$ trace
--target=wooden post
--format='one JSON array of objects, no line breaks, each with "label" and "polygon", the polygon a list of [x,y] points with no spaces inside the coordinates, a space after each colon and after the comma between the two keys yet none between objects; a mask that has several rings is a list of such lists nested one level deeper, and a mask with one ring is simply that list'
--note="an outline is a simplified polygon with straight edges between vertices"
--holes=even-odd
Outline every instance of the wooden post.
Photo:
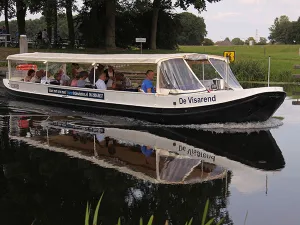
[{"label": "wooden post", "polygon": [[19,41],[20,45],[20,53],[28,53],[28,44],[26,35],[20,35],[20,43]]}]

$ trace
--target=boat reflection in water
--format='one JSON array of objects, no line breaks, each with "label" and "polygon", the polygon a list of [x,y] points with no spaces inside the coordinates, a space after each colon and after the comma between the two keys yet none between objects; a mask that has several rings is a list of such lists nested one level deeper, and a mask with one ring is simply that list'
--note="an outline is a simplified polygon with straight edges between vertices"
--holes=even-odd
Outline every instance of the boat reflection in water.
[{"label": "boat reflection in water", "polygon": [[[234,175],[231,179],[231,184],[241,191],[250,192],[260,188],[266,184],[257,178],[265,178],[265,175],[282,169],[286,164],[279,148],[269,131],[263,131],[248,133],[219,133],[183,128],[142,127],[118,126],[100,124],[96,121],[86,120],[82,118],[52,117],[40,116],[42,117],[11,117],[10,138],[23,141],[38,148],[42,148],[57,152],[62,152],[70,156],[86,160],[103,167],[112,168],[131,175],[137,178],[160,184],[176,184],[199,183],[210,180],[227,178],[227,171],[230,170]],[[242,180],[247,177],[247,186]]]}]

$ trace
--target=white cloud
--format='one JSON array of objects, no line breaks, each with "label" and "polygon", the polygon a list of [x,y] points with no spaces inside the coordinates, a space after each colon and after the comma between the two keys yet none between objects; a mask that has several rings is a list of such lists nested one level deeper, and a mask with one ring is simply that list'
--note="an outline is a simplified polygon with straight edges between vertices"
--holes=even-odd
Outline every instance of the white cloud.
[{"label": "white cloud", "polygon": [[241,15],[240,13],[236,12],[221,12],[217,13],[218,14],[212,16],[212,19],[217,20],[222,20],[227,18],[234,17]]}]

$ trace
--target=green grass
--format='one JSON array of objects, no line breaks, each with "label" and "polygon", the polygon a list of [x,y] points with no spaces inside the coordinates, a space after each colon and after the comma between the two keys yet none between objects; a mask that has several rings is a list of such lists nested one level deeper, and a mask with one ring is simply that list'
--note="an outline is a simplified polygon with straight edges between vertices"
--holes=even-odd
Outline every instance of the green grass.
[{"label": "green grass", "polygon": [[300,64],[300,60],[299,51],[300,45],[267,45],[265,46],[181,46],[180,49],[181,52],[206,53],[206,54],[223,55],[223,51],[235,51],[236,55],[236,62],[243,60],[258,60],[262,62],[267,69],[268,65],[268,57],[271,56],[271,78],[272,74],[276,74],[282,71],[290,71],[294,74],[300,74],[300,70],[293,70],[293,65]]}]

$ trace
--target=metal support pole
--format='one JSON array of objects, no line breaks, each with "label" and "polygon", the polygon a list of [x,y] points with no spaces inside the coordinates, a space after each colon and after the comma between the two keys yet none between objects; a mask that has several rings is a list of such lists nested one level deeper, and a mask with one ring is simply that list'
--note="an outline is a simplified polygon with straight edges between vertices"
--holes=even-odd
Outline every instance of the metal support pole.
[{"label": "metal support pole", "polygon": [[94,156],[97,157],[98,157],[98,155],[96,145],[96,135],[94,135]]},{"label": "metal support pole", "polygon": [[202,67],[203,79],[203,83],[205,78],[204,67],[204,62],[202,62]]},{"label": "metal support pole", "polygon": [[160,181],[159,166],[159,160],[160,162],[159,158],[160,160],[159,156],[160,150],[159,149],[155,149],[156,157],[156,172],[157,180]]},{"label": "metal support pole", "polygon": [[141,55],[142,53],[142,41],[141,43]]},{"label": "metal support pole", "polygon": [[268,73],[268,86],[269,88],[270,78],[270,74],[271,62],[271,58],[269,55],[269,60]]},{"label": "metal support pole", "polygon": [[228,65],[229,59],[230,58],[226,57],[226,89],[228,90],[229,89],[228,82]]},{"label": "metal support pole", "polygon": [[8,60],[8,78],[10,81],[11,77],[11,62],[12,61]]},{"label": "metal support pole", "polygon": [[48,62],[46,62],[46,85],[48,82]]},{"label": "metal support pole", "polygon": [[94,65],[94,79],[93,84],[94,86],[96,82],[95,79],[96,81],[95,75],[96,77],[96,71],[95,73],[97,65],[98,64]]},{"label": "metal support pole", "polygon": [[48,127],[46,128],[47,132],[47,142],[48,146],[50,146],[49,137]]}]

